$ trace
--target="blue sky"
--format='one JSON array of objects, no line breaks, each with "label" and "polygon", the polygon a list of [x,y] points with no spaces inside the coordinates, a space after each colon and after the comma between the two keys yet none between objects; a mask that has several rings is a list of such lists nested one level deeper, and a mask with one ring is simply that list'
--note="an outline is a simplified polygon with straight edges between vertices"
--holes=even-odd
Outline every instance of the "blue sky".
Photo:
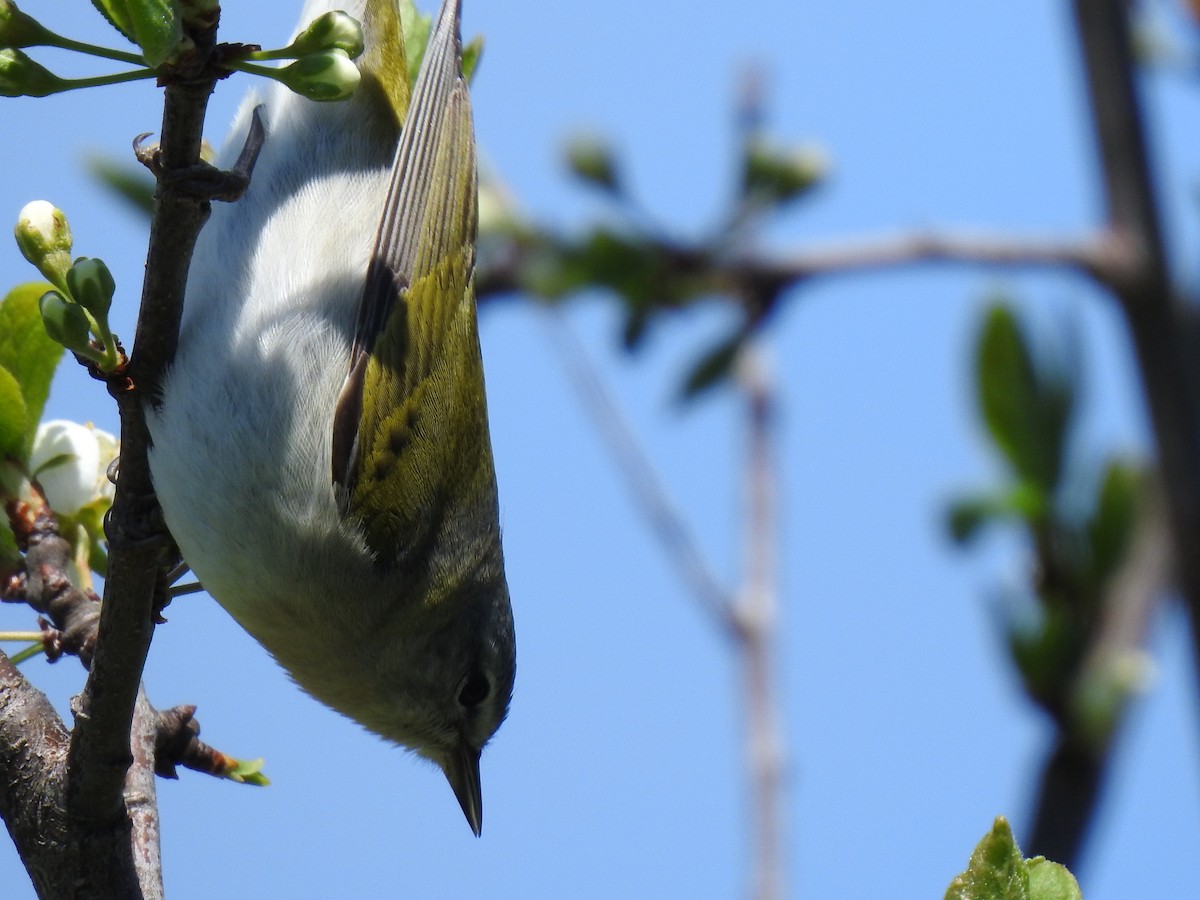
[{"label": "blue sky", "polygon": [[[474,840],[440,774],[303,696],[217,605],[201,595],[176,602],[154,642],[145,680],[155,704],[197,703],[206,739],[237,757],[265,756],[273,787],[258,791],[191,775],[159,785],[168,896],[725,897],[744,895],[747,870],[746,798],[736,662],[665,561],[565,378],[536,309],[506,301],[484,310],[482,336],[518,643],[518,682],[510,718],[484,756],[485,835]],[[1075,320],[1086,344],[1084,440],[1098,454],[1144,451],[1148,438],[1128,348],[1113,304],[1076,276],[928,266],[821,282],[791,295],[768,341],[781,401],[782,615],[778,665],[789,762],[786,838],[795,897],[938,897],[997,813],[1027,829],[1031,786],[1051,731],[1019,693],[996,627],[997,591],[1020,580],[1025,562],[1018,542],[1000,537],[965,555],[948,544],[941,521],[949,498],[1000,477],[973,412],[969,358],[981,307],[995,289],[1013,292],[1038,321]],[[972,4],[941,0],[818,4],[777,1],[578,4],[465,2],[465,31],[488,40],[473,99],[481,151],[531,216],[569,228],[610,212],[562,173],[562,140],[583,129],[612,139],[632,186],[655,216],[681,235],[703,234],[731,194],[736,79],[750,61],[765,70],[770,129],[782,140],[819,142],[834,162],[829,184],[767,232],[778,248],[915,227],[964,226],[1051,235],[1087,233],[1102,208],[1066,3]],[[1168,607],[1152,632],[1158,673],[1126,722],[1082,877],[1088,900],[1190,896],[1196,887],[1189,859],[1200,839],[1196,698],[1182,615]],[[685,365],[728,321],[716,305],[662,323],[633,359],[618,351],[619,320],[606,297],[575,301],[569,317],[648,449],[716,569],[733,585],[741,565],[741,407],[729,391],[682,411],[671,401]],[[0,219],[34,198],[50,199],[69,213],[78,253],[104,257],[119,280],[119,332],[130,338],[144,250],[143,226],[83,174],[85,151],[128,157],[132,136],[157,129],[157,90],[144,84],[40,100],[0,101]],[[1183,276],[1195,284],[1199,100],[1194,85],[1160,73],[1144,83],[1172,248]],[[48,413],[116,429],[115,410],[101,386],[68,369],[57,380]],[[227,3],[224,38],[280,44],[294,23],[259,3]],[[22,7],[69,35],[104,37],[90,5],[27,1]],[[62,707],[83,680],[75,663],[26,666]],[[237,77],[218,86],[207,132],[218,142],[246,83]],[[11,847],[0,847],[0,893],[32,897]],[[0,281],[9,285],[32,275],[11,244],[0,240]],[[31,616],[4,609],[2,624],[25,628]]]}]

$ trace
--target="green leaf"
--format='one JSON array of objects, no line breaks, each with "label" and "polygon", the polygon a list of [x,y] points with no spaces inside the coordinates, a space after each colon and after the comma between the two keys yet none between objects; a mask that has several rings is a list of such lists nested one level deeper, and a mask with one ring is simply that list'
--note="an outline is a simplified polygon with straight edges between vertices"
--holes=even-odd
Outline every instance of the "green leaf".
[{"label": "green leaf", "polygon": [[0,301],[0,363],[18,382],[25,409],[26,429],[20,455],[22,459],[27,457],[50,390],[51,381],[63,354],[63,347],[49,337],[43,326],[38,301],[50,286],[41,282],[17,286]]},{"label": "green leaf", "polygon": [[991,436],[1006,457],[1018,476],[1036,484],[1047,494],[1053,493],[1058,483],[1062,467],[1066,430],[1072,408],[1074,391],[1068,380],[1060,374],[1037,370],[1026,338],[1011,310],[997,303],[987,313],[977,349],[977,383],[980,407]]},{"label": "green leaf", "polygon": [[271,781],[261,772],[265,762],[262,758],[253,760],[234,760],[235,765],[223,772],[225,778],[240,783],[256,786],[269,786]]},{"label": "green leaf", "polygon": [[730,374],[745,337],[745,332],[739,329],[736,333],[724,339],[706,351],[692,367],[682,387],[680,400],[689,401],[726,380]]},{"label": "green leaf", "polygon": [[149,67],[156,68],[169,59],[179,50],[183,42],[182,18],[177,0],[92,0],[93,4],[118,31],[141,48],[144,59]]},{"label": "green leaf", "polygon": [[432,16],[428,14],[419,14],[412,0],[400,0],[400,12],[408,73],[410,86],[415,84],[432,27]]},{"label": "green leaf", "polygon": [[6,369],[0,367],[0,457],[20,458],[23,446],[27,423],[27,411],[18,381],[14,375]]},{"label": "green leaf", "polygon": [[1029,900],[1083,900],[1083,896],[1077,880],[1066,867],[1039,856],[1028,861],[1026,865],[1029,876]]},{"label": "green leaf", "polygon": [[968,868],[954,879],[945,894],[945,900],[1029,900],[1029,875],[1007,821],[1002,816],[996,818],[992,830],[979,843],[972,854]]},{"label": "green leaf", "polygon": [[461,61],[461,69],[464,78],[469,84],[473,83],[483,56],[484,42],[482,34],[474,38],[462,48]]},{"label": "green leaf", "polygon": [[126,0],[92,0],[93,5],[115,29],[131,42],[136,43],[135,31]]}]

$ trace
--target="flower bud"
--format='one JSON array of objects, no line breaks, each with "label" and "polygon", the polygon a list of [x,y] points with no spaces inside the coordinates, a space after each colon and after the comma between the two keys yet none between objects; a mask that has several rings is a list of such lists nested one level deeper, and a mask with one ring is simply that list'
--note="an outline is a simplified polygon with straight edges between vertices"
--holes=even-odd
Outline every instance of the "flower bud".
[{"label": "flower bud", "polygon": [[52,510],[63,515],[72,515],[96,500],[112,496],[106,471],[117,452],[116,437],[91,426],[64,420],[51,420],[41,424],[36,432],[29,461],[30,470],[41,486]]},{"label": "flower bud", "polygon": [[13,97],[26,96],[41,97],[64,90],[69,86],[65,81],[35,62],[20,50],[12,48],[0,49],[0,96]]},{"label": "flower bud", "polygon": [[80,257],[66,273],[66,279],[70,294],[74,302],[89,312],[99,321],[106,320],[115,290],[115,282],[106,264],[100,259]]},{"label": "flower bud", "polygon": [[364,37],[362,27],[358,21],[343,11],[335,10],[323,14],[314,20],[309,25],[285,50],[290,56],[303,57],[335,49],[343,50],[351,59],[356,58],[364,51]]},{"label": "flower bud", "polygon": [[0,48],[20,48],[45,44],[50,32],[34,19],[19,10],[11,0],[0,0]]},{"label": "flower bud", "polygon": [[295,92],[309,99],[319,101],[335,101],[345,99],[352,95],[360,80],[360,73],[346,52],[340,49],[331,49],[320,53],[310,54],[275,72],[273,76]]},{"label": "flower bud", "polygon": [[86,313],[77,305],[69,301],[56,291],[49,291],[39,299],[39,309],[47,334],[55,341],[72,351],[83,353],[91,352],[90,343],[90,327]]},{"label": "flower bud", "polygon": [[14,233],[18,246],[25,258],[39,270],[46,279],[62,290],[66,290],[66,274],[71,266],[72,237],[69,225],[64,213],[47,201],[37,200],[26,204],[20,211]]}]

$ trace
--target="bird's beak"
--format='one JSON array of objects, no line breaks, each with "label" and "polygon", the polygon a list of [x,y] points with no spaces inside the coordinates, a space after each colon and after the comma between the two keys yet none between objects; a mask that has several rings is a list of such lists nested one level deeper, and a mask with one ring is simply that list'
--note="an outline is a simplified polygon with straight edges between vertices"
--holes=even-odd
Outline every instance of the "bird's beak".
[{"label": "bird's beak", "polygon": [[479,766],[481,751],[473,748],[465,741],[461,741],[442,765],[443,770],[475,835],[480,837],[482,825],[482,793]]}]

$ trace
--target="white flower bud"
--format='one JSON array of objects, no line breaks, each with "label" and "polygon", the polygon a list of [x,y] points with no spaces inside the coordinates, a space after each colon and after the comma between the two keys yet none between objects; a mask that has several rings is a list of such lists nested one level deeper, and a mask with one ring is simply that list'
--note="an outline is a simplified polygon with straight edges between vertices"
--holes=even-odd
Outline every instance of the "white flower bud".
[{"label": "white flower bud", "polygon": [[40,424],[35,437],[29,462],[33,475],[41,486],[51,509],[57,513],[71,515],[100,498],[111,497],[113,488],[107,478],[107,469],[119,450],[116,437],[89,424],[85,425],[65,420],[51,420]]}]

